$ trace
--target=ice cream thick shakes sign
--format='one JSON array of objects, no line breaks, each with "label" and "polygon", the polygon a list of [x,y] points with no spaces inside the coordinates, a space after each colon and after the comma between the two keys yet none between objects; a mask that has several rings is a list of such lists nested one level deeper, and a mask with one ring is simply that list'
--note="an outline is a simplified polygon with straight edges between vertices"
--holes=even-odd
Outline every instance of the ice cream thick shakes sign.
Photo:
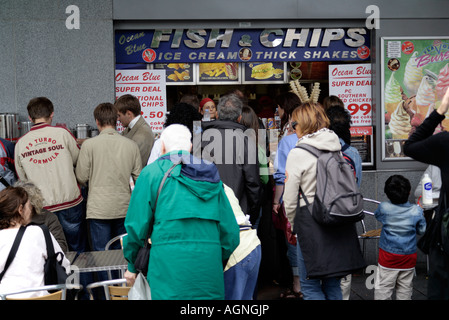
[{"label": "ice cream thick shakes sign", "polygon": [[370,58],[369,38],[369,31],[364,28],[299,28],[279,29],[173,29],[134,31],[116,31],[116,55],[117,63],[132,63],[209,62],[230,62],[253,61],[263,62],[288,61],[363,61]]}]

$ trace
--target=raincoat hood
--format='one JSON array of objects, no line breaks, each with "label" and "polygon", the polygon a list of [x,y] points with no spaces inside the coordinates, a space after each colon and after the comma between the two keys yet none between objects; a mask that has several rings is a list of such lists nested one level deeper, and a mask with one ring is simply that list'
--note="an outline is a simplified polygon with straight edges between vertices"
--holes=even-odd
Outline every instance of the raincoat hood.
[{"label": "raincoat hood", "polygon": [[[197,197],[205,201],[206,201],[216,196],[219,192],[223,190],[223,186],[216,166],[211,162],[201,159],[195,157],[189,153],[182,151],[174,151],[161,157],[160,160],[167,159],[174,163],[181,163],[175,168],[174,168],[170,176],[182,184],[193,194]],[[164,161],[159,161],[161,167]]]}]

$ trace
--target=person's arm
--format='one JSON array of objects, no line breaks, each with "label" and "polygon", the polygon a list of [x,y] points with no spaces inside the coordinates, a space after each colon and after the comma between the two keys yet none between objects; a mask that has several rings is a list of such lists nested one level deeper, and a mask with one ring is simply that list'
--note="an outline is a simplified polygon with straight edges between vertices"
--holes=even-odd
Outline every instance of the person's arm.
[{"label": "person's arm", "polygon": [[92,164],[90,159],[91,159],[89,150],[88,145],[86,142],[82,147],[78,157],[75,170],[75,174],[78,182],[83,185],[86,185],[88,180],[89,180],[89,175],[90,169]]}]

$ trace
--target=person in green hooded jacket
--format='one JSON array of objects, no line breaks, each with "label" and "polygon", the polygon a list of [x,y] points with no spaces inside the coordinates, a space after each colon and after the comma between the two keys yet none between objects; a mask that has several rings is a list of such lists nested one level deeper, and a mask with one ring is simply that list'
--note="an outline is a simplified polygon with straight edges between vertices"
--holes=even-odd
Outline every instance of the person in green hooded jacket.
[{"label": "person in green hooded jacket", "polygon": [[187,127],[177,124],[173,124],[164,129],[161,135],[162,147],[162,156],[142,170],[132,194],[125,222],[127,234],[123,242],[124,255],[129,264],[125,277],[131,286],[136,277],[136,271],[134,264],[139,248],[144,246],[160,183],[166,171],[175,163],[180,162],[172,171],[165,182],[158,199],[154,217],[153,231],[151,235],[151,250],[147,277],[151,290],[152,300],[203,300],[224,299],[224,287],[223,264],[239,244],[239,229],[232,208],[226,195],[217,169],[214,164],[195,158],[189,152],[191,148],[191,134]]}]

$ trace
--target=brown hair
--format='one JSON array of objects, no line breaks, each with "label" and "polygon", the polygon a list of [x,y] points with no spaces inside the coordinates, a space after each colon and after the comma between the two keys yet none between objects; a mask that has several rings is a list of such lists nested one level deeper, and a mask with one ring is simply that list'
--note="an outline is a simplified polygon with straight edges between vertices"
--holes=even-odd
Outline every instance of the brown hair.
[{"label": "brown hair", "polygon": [[240,123],[247,127],[249,129],[253,129],[255,134],[256,143],[258,143],[258,137],[259,121],[257,116],[255,112],[252,108],[247,106],[243,106],[242,111]]},{"label": "brown hair", "polygon": [[54,107],[52,103],[48,98],[44,97],[37,97],[30,100],[27,106],[27,109],[29,117],[31,118],[33,122],[37,119],[43,118],[48,119],[49,119],[51,115],[54,111]]},{"label": "brown hair", "polygon": [[100,103],[94,110],[94,116],[95,120],[99,120],[98,121],[101,126],[105,126],[107,125],[115,127],[117,122],[117,109],[110,103]]},{"label": "brown hair", "polygon": [[0,192],[0,230],[8,228],[22,222],[23,218],[19,212],[20,205],[25,206],[28,200],[28,195],[24,188],[18,187],[12,187],[10,186]]},{"label": "brown hair", "polygon": [[141,106],[139,101],[138,98],[132,95],[128,94],[127,94],[120,97],[115,101],[114,105],[115,107],[120,113],[125,114],[127,110],[131,111],[134,115],[135,116],[137,116],[141,114]]},{"label": "brown hair", "polygon": [[304,103],[293,111],[292,116],[292,121],[296,122],[296,132],[300,132],[301,136],[313,133],[323,128],[328,128],[330,123],[330,122],[321,104],[317,103],[308,102]]}]

